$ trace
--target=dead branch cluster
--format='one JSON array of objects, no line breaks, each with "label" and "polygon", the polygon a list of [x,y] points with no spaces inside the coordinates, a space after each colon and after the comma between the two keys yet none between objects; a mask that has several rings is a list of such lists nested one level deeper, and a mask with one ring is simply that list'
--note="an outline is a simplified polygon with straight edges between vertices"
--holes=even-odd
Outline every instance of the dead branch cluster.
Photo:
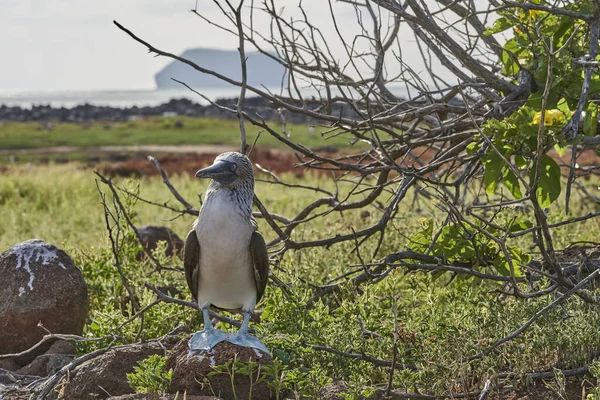
[{"label": "dead branch cluster", "polygon": [[[573,191],[578,191],[584,199],[580,215],[550,224],[538,198],[541,162],[537,164],[532,181],[499,150],[480,127],[492,118],[502,120],[518,109],[537,88],[544,88],[542,114],[552,75],[544,82],[536,82],[533,73],[523,68],[514,79],[500,75],[498,65],[504,51],[496,36],[485,34],[496,12],[510,8],[545,11],[588,23],[590,57],[597,51],[599,17],[555,7],[505,1],[477,2],[394,0],[326,2],[335,37],[327,36],[302,6],[291,15],[274,0],[248,4],[214,0],[222,14],[222,21],[205,18],[197,9],[191,10],[202,20],[237,37],[243,76],[227,77],[151,45],[115,21],[116,25],[155,54],[182,61],[201,73],[209,74],[240,88],[240,99],[230,108],[219,106],[240,117],[243,153],[247,150],[244,122],[257,126],[286,145],[297,155],[299,169],[330,171],[336,191],[287,183],[272,172],[256,166],[270,177],[267,182],[323,194],[292,217],[273,214],[255,197],[256,217],[264,218],[277,237],[269,243],[273,260],[279,260],[288,251],[352,242],[359,257],[362,244],[371,239],[378,241],[368,263],[363,262],[340,283],[316,288],[316,298],[333,291],[348,280],[357,284],[380,279],[395,268],[448,271],[506,283],[506,292],[521,297],[536,296],[522,291],[525,278],[515,275],[516,269],[527,268],[535,282],[544,278],[547,286],[536,290],[545,295],[550,288],[571,291],[579,283],[566,273],[553,243],[553,229],[598,217],[597,198],[587,191],[580,178],[598,173],[595,167],[583,172],[576,162],[577,155],[585,149],[586,141],[577,141],[581,106],[575,112],[563,135],[571,138],[573,163],[562,167],[568,177],[566,209]],[[381,254],[382,243],[399,210],[414,207],[421,197],[434,198],[448,217],[445,225],[453,223],[472,239],[479,235],[493,241],[509,263],[510,276],[446,261],[442,255],[418,254],[412,251]],[[264,97],[284,113],[299,113],[313,118],[323,137],[344,136],[350,145],[341,154],[333,157],[297,143],[279,124],[244,111],[242,102],[247,93]],[[371,208],[379,216],[371,226],[307,240],[296,239],[295,230],[333,213]],[[481,185],[483,149],[495,151],[525,190],[525,196],[516,200],[486,196]],[[253,48],[285,67],[279,92],[247,84],[245,48]],[[518,266],[506,247],[509,239],[528,236],[539,251],[539,262]],[[535,218],[534,226],[516,230],[496,224],[496,216],[508,207],[531,210]],[[349,37],[337,15],[342,5],[354,12],[353,33]],[[158,163],[154,160],[170,190],[183,207],[179,213],[197,212],[174,189]],[[594,63],[587,66],[579,106],[587,100]],[[540,122],[536,159],[540,159],[549,149],[543,146],[544,121]],[[592,303],[600,300],[581,287],[573,293]],[[420,56],[403,52],[406,40],[415,41]],[[482,150],[470,155],[465,149],[479,139]],[[256,23],[259,14],[270,23],[266,26]],[[411,61],[417,57],[420,62],[418,70]],[[487,262],[482,256],[476,262],[485,266]],[[547,70],[553,71],[550,56]]]}]

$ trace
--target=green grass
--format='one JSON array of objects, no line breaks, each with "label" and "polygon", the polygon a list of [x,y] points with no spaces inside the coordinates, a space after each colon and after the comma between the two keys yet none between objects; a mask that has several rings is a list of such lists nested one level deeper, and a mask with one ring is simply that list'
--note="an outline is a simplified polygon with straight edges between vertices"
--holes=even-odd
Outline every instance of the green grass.
[{"label": "green grass", "polygon": [[[320,285],[349,270],[349,265],[359,262],[351,243],[287,253],[274,274],[288,285],[288,294],[273,286],[267,289],[265,299],[259,307],[264,311],[258,333],[277,358],[283,371],[282,384],[309,398],[315,398],[322,386],[334,379],[344,379],[357,396],[385,386],[389,378],[389,369],[302,347],[305,342],[388,360],[392,360],[394,324],[398,324],[401,330],[397,362],[417,365],[419,372],[396,371],[393,378],[394,387],[413,392],[449,393],[483,386],[488,377],[503,370],[520,373],[586,365],[589,351],[600,349],[600,314],[595,308],[573,297],[537,321],[525,333],[482,360],[468,361],[470,357],[519,327],[534,314],[556,298],[548,296],[526,301],[503,297],[492,292],[497,286],[479,281],[395,270],[378,283],[357,288],[348,286],[335,296],[325,297],[308,311],[305,304],[312,294],[311,284]],[[117,328],[131,314],[123,305],[125,293],[114,267],[93,173],[89,169],[70,164],[11,168],[0,180],[0,203],[3,212],[0,227],[0,251],[26,239],[40,238],[64,248],[82,269],[91,293],[91,306],[85,335],[98,336],[112,332],[133,340],[140,326],[139,321]],[[138,249],[134,240],[128,240],[122,256],[124,270],[143,307],[154,300],[154,295],[143,288],[145,282],[176,286],[188,297],[184,276],[174,272],[150,274],[152,266],[134,259]],[[422,229],[423,220],[443,221],[443,216],[434,202],[423,204],[419,213],[409,210],[409,195],[389,229],[380,254],[403,250],[408,242],[407,237]],[[379,218],[380,210],[368,208],[371,216],[364,219],[356,212],[332,213],[325,219],[314,220],[295,233],[294,240],[306,240],[330,236],[367,226]],[[183,322],[195,330],[201,327],[199,312],[177,306],[161,304],[147,312],[144,331],[146,339],[162,335]],[[317,195],[260,183],[255,190],[270,212],[291,216]],[[182,237],[188,232],[195,217],[189,216],[173,219],[173,213],[132,200],[130,210],[137,225],[158,224],[168,226]],[[116,178],[116,183],[154,201],[176,203],[159,178],[144,178],[139,181]],[[596,220],[554,231],[557,248],[572,241],[598,238],[600,233]],[[184,197],[195,204],[206,183],[187,176],[174,176],[171,181]],[[359,316],[366,328],[381,335],[380,339],[363,339],[357,320]],[[371,239],[362,249],[366,261],[376,242]],[[262,220],[258,222],[267,240],[275,236]],[[513,242],[526,251],[532,243],[527,239]],[[310,183],[328,187],[330,183],[308,176]],[[87,351],[102,344],[80,346],[79,351]],[[552,207],[551,214],[563,219],[557,207]],[[396,320],[393,311],[394,301],[398,304]],[[516,379],[515,385],[525,385],[527,381]],[[180,260],[173,260],[174,266],[181,266]]]},{"label": "green grass", "polygon": [[[239,127],[237,121],[208,118],[176,117],[149,117],[129,122],[113,123],[96,122],[85,126],[77,123],[55,123],[52,131],[46,131],[38,122],[8,122],[0,124],[0,149],[30,149],[59,146],[73,146],[83,148],[110,145],[193,145],[218,144],[239,146]],[[296,142],[312,148],[327,146],[339,147],[348,146],[347,140],[337,136],[327,140],[320,137],[321,128],[315,127],[312,135],[307,125],[290,125],[287,128]],[[267,133],[262,133],[258,142],[259,146],[278,147],[283,146],[279,141]],[[259,129],[246,122],[247,141],[253,144]],[[177,120],[182,123],[183,127],[176,127]]]}]

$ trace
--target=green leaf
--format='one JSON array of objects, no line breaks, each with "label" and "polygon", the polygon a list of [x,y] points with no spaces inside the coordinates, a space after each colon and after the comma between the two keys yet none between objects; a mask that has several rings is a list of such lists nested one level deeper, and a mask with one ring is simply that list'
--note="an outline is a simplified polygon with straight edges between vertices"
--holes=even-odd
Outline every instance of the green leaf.
[{"label": "green leaf", "polygon": [[557,144],[554,145],[554,148],[559,156],[560,157],[562,157],[565,153],[567,146],[562,146],[557,143]]},{"label": "green leaf", "polygon": [[520,199],[523,197],[521,192],[518,178],[513,171],[506,167],[503,176],[503,180],[505,185],[516,199]]},{"label": "green leaf", "polygon": [[598,119],[598,106],[592,102],[588,102],[588,105],[586,109],[586,115],[585,115],[583,131],[586,136],[592,136],[596,135],[597,131]]},{"label": "green leaf", "polygon": [[527,166],[528,164],[524,157],[520,155],[516,155],[515,158],[515,163],[518,169],[519,168],[523,168]]},{"label": "green leaf", "polygon": [[561,18],[561,22],[559,26],[554,33],[553,38],[553,42],[554,48],[558,48],[563,45],[570,35],[572,31],[572,26],[571,18],[565,16]]},{"label": "green leaf", "polygon": [[[543,94],[542,90],[531,93],[531,94],[526,104],[538,113],[541,109]],[[560,87],[551,89],[546,99],[546,103],[547,109],[559,108],[558,105],[560,101],[565,99],[559,99],[559,95],[558,91],[561,89]],[[547,74],[544,74],[543,77],[539,76],[536,76],[536,80],[538,80],[542,82],[545,81]]]},{"label": "green leaf", "polygon": [[479,143],[475,140],[473,141],[467,145],[466,149],[465,149],[468,155],[472,155],[476,153],[479,149],[481,147]]},{"label": "green leaf", "polygon": [[523,276],[523,272],[518,264],[528,264],[531,260],[531,255],[527,254],[520,249],[521,248],[509,246],[508,249],[513,259],[513,264],[515,268],[514,272],[517,277]]},{"label": "green leaf", "polygon": [[519,220],[517,219],[511,224],[509,228],[510,232],[516,232],[528,229],[532,227],[533,225],[530,221],[526,220]]},{"label": "green leaf", "polygon": [[519,46],[517,45],[517,41],[513,38],[506,42],[502,56],[502,62],[504,65],[504,74],[512,76],[517,74],[519,69],[518,65],[515,64],[509,52],[516,56],[521,50]]},{"label": "green leaf", "polygon": [[[518,264],[525,264],[524,259],[524,258],[527,259],[527,255],[524,255],[521,251],[521,250],[515,247],[509,247],[508,249],[512,257],[513,261],[514,273],[515,277],[519,277],[523,276],[521,269]],[[507,265],[508,269],[509,268],[508,261],[506,261]]]},{"label": "green leaf", "polygon": [[486,189],[486,193],[490,195],[494,194],[496,189],[497,183],[502,173],[503,161],[500,157],[496,152],[492,152],[483,160],[484,170],[484,185]]},{"label": "green leaf", "polygon": [[[539,204],[543,208],[547,207],[558,198],[561,192],[561,171],[559,166],[552,158],[547,155],[543,155],[541,159],[541,171],[539,185],[536,192],[538,197]],[[530,182],[533,183],[535,174],[536,167],[534,163],[534,167],[531,169]]]},{"label": "green leaf", "polygon": [[278,359],[285,365],[289,365],[291,361],[291,355],[287,352],[283,350],[279,349],[275,349],[273,355]]},{"label": "green leaf", "polygon": [[564,113],[567,118],[570,117],[571,113],[567,100],[563,97],[562,99],[561,97],[557,103],[557,109]]},{"label": "green leaf", "polygon": [[489,36],[493,34],[501,32],[513,27],[513,24],[505,17],[501,17],[496,20],[492,26],[493,27],[489,27],[484,31],[484,35]]},{"label": "green leaf", "polygon": [[431,243],[433,232],[433,219],[428,219],[423,224],[424,226],[422,230],[418,232],[411,236],[409,240],[410,242],[409,246],[413,251],[418,252],[425,252]]},{"label": "green leaf", "polygon": [[600,78],[596,77],[598,76],[593,75],[590,83],[589,94],[591,95],[600,92]]},{"label": "green leaf", "polygon": [[500,257],[493,260],[493,264],[495,267],[498,273],[503,276],[508,276],[510,275],[510,271],[507,267],[506,260],[505,262],[504,257]]}]

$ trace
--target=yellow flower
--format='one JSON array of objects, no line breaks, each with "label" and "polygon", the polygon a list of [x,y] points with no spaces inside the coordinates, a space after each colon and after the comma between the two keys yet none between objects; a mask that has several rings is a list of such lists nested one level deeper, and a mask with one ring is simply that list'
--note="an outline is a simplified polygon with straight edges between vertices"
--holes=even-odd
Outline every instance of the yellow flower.
[{"label": "yellow flower", "polygon": [[545,12],[540,10],[530,10],[529,13],[531,17],[535,19],[538,15],[542,15],[546,13]]},{"label": "yellow flower", "polygon": [[[553,124],[561,122],[565,119],[565,115],[560,110],[556,109],[549,109],[551,110],[546,110],[544,118],[544,125],[548,126],[552,126]],[[539,125],[541,118],[541,112],[537,112],[534,116],[531,125]]]},{"label": "yellow flower", "polygon": [[523,21],[530,19],[535,19],[539,16],[542,16],[546,14],[546,12],[541,10],[529,10],[527,11],[521,11],[519,14],[519,18],[522,22]]}]

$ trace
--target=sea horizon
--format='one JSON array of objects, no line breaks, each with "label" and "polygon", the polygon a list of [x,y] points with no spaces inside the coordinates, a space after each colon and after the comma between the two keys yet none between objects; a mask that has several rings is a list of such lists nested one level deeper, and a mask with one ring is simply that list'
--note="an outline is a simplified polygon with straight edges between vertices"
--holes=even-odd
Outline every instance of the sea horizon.
[{"label": "sea horizon", "polygon": [[[96,90],[8,90],[0,89],[0,106],[18,107],[30,109],[34,106],[50,106],[56,108],[64,107],[71,108],[79,105],[88,104],[96,106],[104,106],[120,108],[155,106],[165,103],[173,99],[180,99],[185,98],[206,106],[209,102],[187,88],[181,89],[118,89]],[[222,98],[231,98],[239,96],[239,88],[213,88],[195,89],[212,101]]]},{"label": "sea horizon", "polygon": [[[98,106],[121,108],[156,106],[166,103],[173,99],[180,99],[184,98],[203,105],[209,105],[208,101],[187,88],[177,89],[116,89],[94,90],[18,90],[0,88],[0,106],[16,107],[30,109],[34,106],[50,106],[54,108],[72,108],[76,106],[87,104]],[[238,87],[214,87],[210,88],[198,88],[194,89],[212,101],[227,98],[236,98],[241,91]],[[406,96],[406,91],[395,85],[389,89],[395,94],[402,97]],[[279,93],[281,88],[267,88],[273,93]],[[307,97],[314,94],[314,90],[304,90]],[[254,97],[253,92],[246,92],[246,97]]]}]

